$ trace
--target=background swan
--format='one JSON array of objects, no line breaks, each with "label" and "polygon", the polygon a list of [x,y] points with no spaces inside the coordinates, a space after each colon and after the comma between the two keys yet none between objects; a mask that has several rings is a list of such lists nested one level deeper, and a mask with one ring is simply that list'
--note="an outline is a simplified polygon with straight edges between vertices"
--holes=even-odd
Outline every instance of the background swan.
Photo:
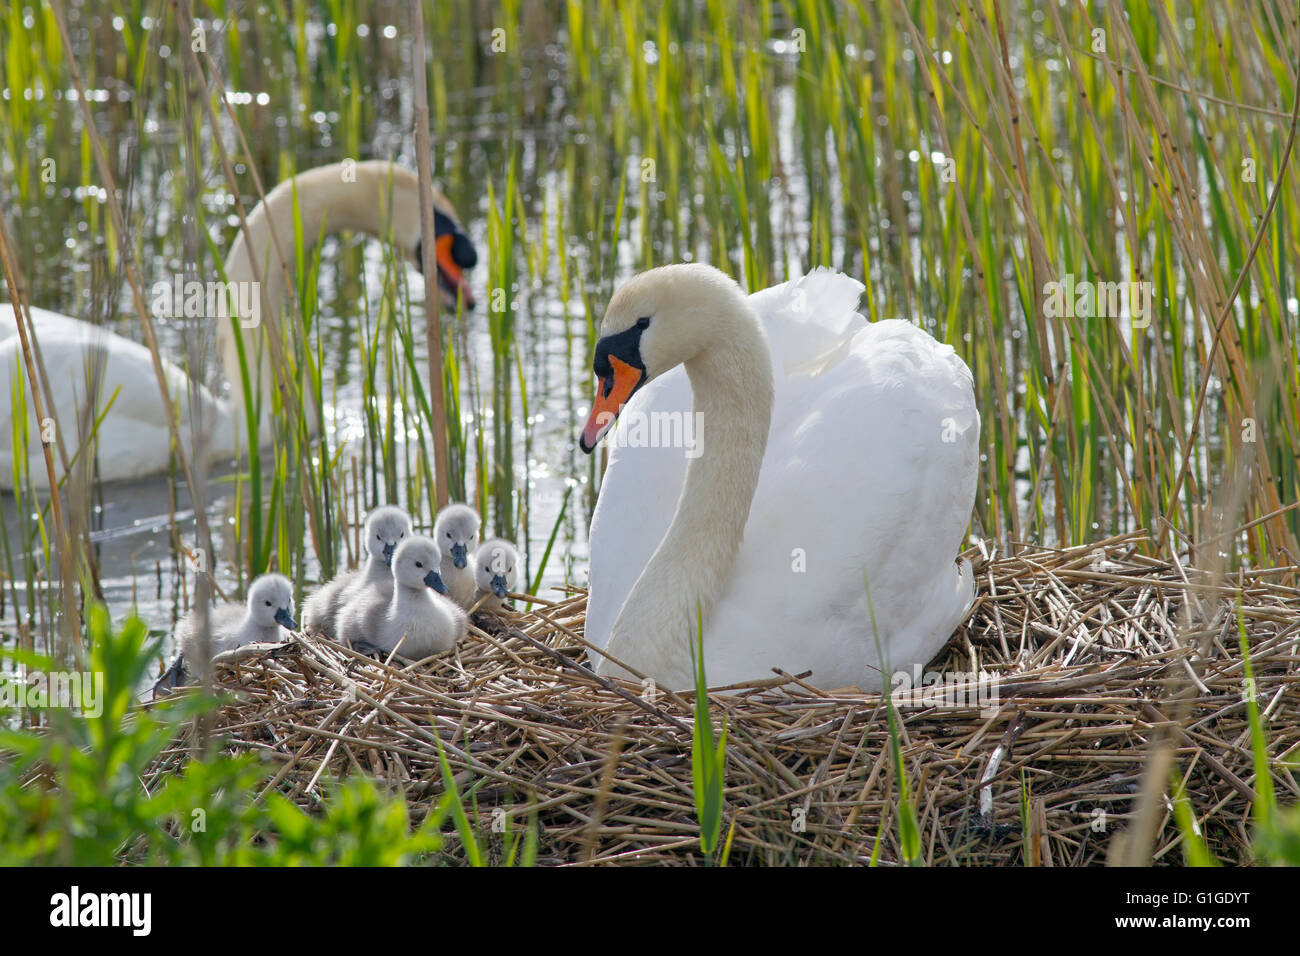
[{"label": "background swan", "polygon": [[331,640],[336,639],[338,616],[342,608],[365,592],[371,592],[386,600],[391,597],[393,586],[391,567],[396,548],[412,530],[411,520],[405,511],[395,506],[382,506],[369,513],[364,524],[364,545],[368,556],[363,569],[342,572],[320,587],[303,603],[303,627],[305,631],[322,633]]},{"label": "background swan", "polygon": [[[251,282],[259,275],[265,295],[260,307],[280,314],[286,294],[284,273],[272,239],[272,227],[293,276],[295,194],[305,243],[310,250],[325,227],[328,232],[352,230],[391,240],[420,264],[420,211],[417,173],[387,161],[346,162],[310,169],[276,186],[248,215],[250,244],[241,228],[224,263],[227,282]],[[136,478],[168,470],[171,440],[150,353],[145,346],[94,325],[42,309],[32,309],[37,339],[48,372],[59,424],[75,443],[77,415],[87,391],[87,353],[104,358],[98,409],[121,388],[99,431],[97,458],[101,478],[108,481]],[[478,256],[445,197],[436,194],[435,207],[438,277],[444,299],[462,296],[469,307],[474,303],[463,272],[475,264]],[[261,391],[261,441],[269,436],[273,379],[261,329],[248,329],[228,318],[218,322],[218,344],[227,381],[238,383],[237,335],[242,337],[251,372]],[[221,400],[203,387],[199,391],[203,428],[209,435],[211,458],[230,458],[235,452],[235,426],[243,427],[242,390],[232,383],[230,401]],[[0,302],[0,421],[13,419],[12,392],[16,380],[26,387],[12,305]],[[186,371],[167,362],[163,369],[187,439],[190,420]],[[12,450],[7,436],[0,444],[0,490],[13,490]],[[40,430],[32,414],[28,459],[40,460]],[[33,483],[43,489],[49,482],[43,468],[29,469]]]},{"label": "background swan", "polygon": [[[973,575],[954,560],[972,512],[977,476],[979,421],[970,372],[954,351],[905,321],[867,323],[855,310],[863,286],[849,277],[823,270],[747,297],[729,277],[706,265],[675,265],[649,271],[627,282],[610,300],[596,350],[597,397],[580,443],[590,451],[626,401],[619,432],[655,421],[651,413],[697,413],[696,450],[614,442],[592,523],[587,639],[668,687],[692,687],[691,651],[698,601],[705,614],[704,652],[708,681],[715,685],[771,676],[771,667],[811,672],[816,686],[880,689],[882,681],[866,593],[868,581],[888,671],[927,662],[951,636],[973,600]],[[598,672],[622,671],[600,658]]]},{"label": "background swan", "polygon": [[[31,308],[38,343],[52,391],[58,425],[69,434],[69,458],[79,440],[78,419],[90,387],[90,369],[98,367],[101,378],[94,407],[97,415],[114,399],[98,430],[96,458],[100,475],[110,481],[166,471],[169,461],[170,433],[150,353],[146,346],[80,320],[42,309]],[[201,414],[189,415],[188,376],[178,365],[163,363],[169,392],[181,411],[182,438],[188,445],[190,421],[201,422],[208,436],[212,458],[230,458],[236,454],[235,435],[229,404],[213,396],[205,386],[196,391]],[[26,388],[26,377],[12,304],[0,302],[0,420],[7,426],[14,420],[13,388]],[[0,437],[0,490],[12,490],[14,479],[11,437],[7,432]],[[39,462],[41,433],[29,393],[25,394],[29,427],[27,460]],[[34,487],[48,489],[48,475],[42,466],[29,469]]]}]

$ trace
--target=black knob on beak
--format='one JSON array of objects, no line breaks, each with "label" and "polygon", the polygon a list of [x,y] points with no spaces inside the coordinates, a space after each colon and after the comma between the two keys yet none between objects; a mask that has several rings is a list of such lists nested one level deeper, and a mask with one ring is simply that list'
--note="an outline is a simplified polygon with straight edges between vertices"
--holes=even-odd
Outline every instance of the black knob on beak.
[{"label": "black knob on beak", "polygon": [[462,232],[457,231],[454,236],[451,248],[451,256],[454,262],[463,269],[473,268],[477,262],[477,254],[475,248],[467,235]]}]

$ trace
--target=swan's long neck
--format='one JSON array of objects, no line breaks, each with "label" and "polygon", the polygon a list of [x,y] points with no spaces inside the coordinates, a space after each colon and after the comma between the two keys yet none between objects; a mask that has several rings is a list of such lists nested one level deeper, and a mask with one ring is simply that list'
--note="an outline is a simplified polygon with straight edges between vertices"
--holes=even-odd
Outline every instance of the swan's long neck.
[{"label": "swan's long neck", "polygon": [[[222,356],[239,422],[243,425],[243,406],[236,336],[242,340],[251,378],[261,386],[263,430],[271,420],[271,393],[276,383],[270,366],[270,353],[260,329],[279,327],[267,321],[267,313],[278,319],[283,316],[289,283],[295,276],[295,205],[300,223],[304,254],[309,254],[325,230],[332,232],[350,230],[390,239],[401,249],[413,250],[420,234],[417,174],[387,161],[347,162],[314,168],[276,186],[247,216],[248,229],[239,231],[225,262],[226,281],[238,283],[261,282],[260,296],[256,296],[261,324],[245,329],[250,320],[221,319],[218,330]],[[247,293],[241,293],[244,302],[253,298]]]},{"label": "swan's long neck", "polygon": [[696,634],[697,607],[707,625],[712,606],[726,586],[739,550],[765,452],[774,398],[770,353],[759,319],[746,304],[720,322],[719,346],[704,350],[685,364],[694,395],[694,411],[702,429],[701,455],[688,462],[683,487],[672,523],[626,601],[615,624],[609,648],[613,654],[644,673],[686,688],[694,682],[689,663]]}]

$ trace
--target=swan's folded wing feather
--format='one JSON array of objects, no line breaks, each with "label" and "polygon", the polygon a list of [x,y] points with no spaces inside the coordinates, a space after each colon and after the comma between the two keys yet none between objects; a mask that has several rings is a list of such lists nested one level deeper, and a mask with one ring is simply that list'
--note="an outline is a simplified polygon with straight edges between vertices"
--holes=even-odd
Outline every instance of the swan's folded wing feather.
[{"label": "swan's folded wing feather", "polygon": [[[705,651],[712,683],[766,675],[771,667],[812,670],[815,685],[879,687],[887,670],[928,660],[950,635],[969,605],[969,578],[963,583],[954,559],[971,514],[978,461],[978,417],[967,373],[952,351],[905,322],[869,325],[855,339],[845,357],[816,378],[801,375],[778,383],[772,430],[743,543],[729,585],[716,606]],[[886,653],[884,664],[877,653],[876,638]]]},{"label": "swan's folded wing feather", "polygon": [[816,269],[801,277],[752,295],[749,300],[762,317],[777,368],[786,375],[816,374],[845,353],[853,338],[865,327],[865,319],[856,310],[865,285],[854,279],[823,267]]}]

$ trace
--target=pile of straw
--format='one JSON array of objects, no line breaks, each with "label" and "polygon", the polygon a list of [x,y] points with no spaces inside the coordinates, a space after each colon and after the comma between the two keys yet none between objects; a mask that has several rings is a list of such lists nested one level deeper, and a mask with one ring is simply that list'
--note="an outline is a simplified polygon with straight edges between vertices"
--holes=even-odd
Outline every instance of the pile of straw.
[{"label": "pile of straw", "polygon": [[[900,699],[899,730],[907,787],[919,818],[922,860],[930,864],[1083,865],[1119,859],[1180,864],[1182,837],[1173,817],[1171,779],[1180,780],[1211,852],[1222,862],[1249,862],[1254,776],[1237,621],[1240,606],[1279,799],[1290,804],[1300,792],[1288,761],[1300,754],[1300,591],[1279,582],[1295,579],[1295,568],[1247,573],[1229,581],[1143,556],[1141,536],[1126,535],[1082,548],[974,556],[980,596],[968,620],[929,671],[996,674],[997,698],[970,701]],[[330,778],[365,771],[404,793],[418,820],[444,793],[436,733],[475,823],[480,845],[499,851],[505,838],[493,829],[536,826],[541,863],[702,863],[692,783],[693,696],[661,692],[646,700],[637,685],[606,682],[586,669],[582,631],[586,595],[577,592],[472,633],[455,654],[410,666],[382,663],[311,637],[222,659],[217,669],[218,688],[231,696],[215,723],[230,748],[263,751],[279,763],[270,785],[310,807]],[[732,828],[731,864],[848,864],[900,862],[899,792],[883,696],[817,691],[794,675],[776,674],[750,691],[712,696],[713,720],[728,727],[723,839]],[[190,741],[182,740],[159,760],[155,776],[182,767]],[[463,855],[453,830],[446,853]]]}]

